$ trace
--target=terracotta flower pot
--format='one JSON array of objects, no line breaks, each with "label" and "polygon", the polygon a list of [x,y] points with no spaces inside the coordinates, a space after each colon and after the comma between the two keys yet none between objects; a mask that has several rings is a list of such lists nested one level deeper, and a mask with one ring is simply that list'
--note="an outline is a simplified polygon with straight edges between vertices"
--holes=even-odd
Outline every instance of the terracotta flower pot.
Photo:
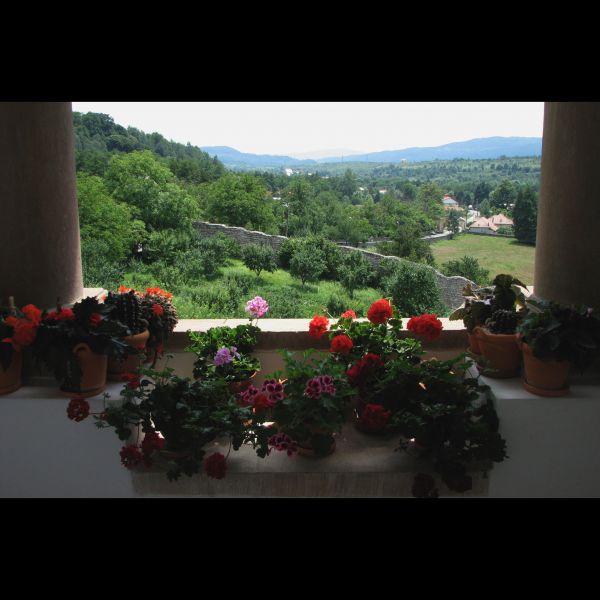
[{"label": "terracotta flower pot", "polygon": [[467,332],[469,342],[469,346],[468,350],[473,356],[481,355],[481,350],[478,339],[475,334],[471,334]]},{"label": "terracotta flower pot", "polygon": [[[142,363],[145,357],[145,352],[136,352],[127,356],[125,360],[121,361],[111,357],[108,360],[108,373],[107,377],[109,381],[122,381],[122,377],[124,373],[134,372]],[[124,340],[129,346],[136,349],[145,348],[148,339],[150,335],[148,329],[140,333],[135,335],[125,337]]]},{"label": "terracotta flower pot", "polygon": [[250,377],[244,380],[236,380],[228,382],[228,386],[230,391],[235,394],[243,392],[250,387],[255,376],[257,375],[258,371],[255,371]]},{"label": "terracotta flower pot", "polygon": [[21,387],[22,353],[14,350],[13,351],[11,362],[7,370],[4,370],[0,363],[0,395],[8,394],[15,391]]},{"label": "terracotta flower pot", "polygon": [[297,450],[298,454],[304,456],[312,458],[321,458],[329,455],[333,453],[336,447],[336,442],[333,437],[335,433],[316,427],[310,427],[311,434],[323,434],[332,436],[331,443],[325,452],[317,452],[312,445],[309,437],[309,439],[297,442]]},{"label": "terracotta flower pot", "polygon": [[524,366],[523,385],[528,392],[541,396],[554,397],[562,396],[568,393],[569,389],[567,382],[570,365],[570,361],[543,361],[534,356],[532,349],[529,345],[518,339],[517,343],[522,350]]},{"label": "terracotta flower pot", "polygon": [[516,342],[516,334],[494,334],[485,328],[481,327],[476,327],[474,331],[479,343],[482,354],[488,362],[488,368],[483,369],[478,365],[479,370],[486,376],[493,378],[507,378],[516,377],[519,372],[521,354]]},{"label": "terracotta flower pot", "polygon": [[100,394],[106,387],[107,356],[94,353],[86,343],[79,343],[73,347],[72,352],[76,355],[81,371],[81,375],[78,388],[70,382],[66,382],[60,387],[60,391],[65,395],[72,398],[77,397],[81,397],[85,398]]}]

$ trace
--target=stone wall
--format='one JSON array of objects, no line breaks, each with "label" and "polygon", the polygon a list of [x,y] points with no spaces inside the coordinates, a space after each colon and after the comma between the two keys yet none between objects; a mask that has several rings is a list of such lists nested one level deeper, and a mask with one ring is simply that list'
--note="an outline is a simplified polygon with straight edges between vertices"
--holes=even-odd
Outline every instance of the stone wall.
[{"label": "stone wall", "polygon": [[[204,222],[196,222],[195,227],[201,237],[209,237],[220,233],[237,241],[241,244],[267,244],[275,250],[288,238],[284,236],[266,234],[258,231],[251,231],[244,228]],[[463,277],[455,276],[449,277],[430,267],[425,267],[433,270],[440,288],[441,298],[445,306],[452,310],[463,304],[462,288],[470,281]],[[404,261],[405,260],[394,256],[386,256],[360,248],[345,246],[337,246],[343,252],[361,252],[365,258],[372,266],[377,267],[384,260]]]}]

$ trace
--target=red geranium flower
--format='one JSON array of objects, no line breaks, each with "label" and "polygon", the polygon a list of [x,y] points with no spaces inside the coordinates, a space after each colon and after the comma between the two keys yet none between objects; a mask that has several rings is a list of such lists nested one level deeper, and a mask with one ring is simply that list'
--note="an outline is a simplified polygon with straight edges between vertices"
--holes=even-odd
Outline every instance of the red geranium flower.
[{"label": "red geranium flower", "polygon": [[321,338],[326,332],[329,324],[329,320],[323,316],[315,315],[311,321],[309,325],[309,335],[314,338],[317,339]]},{"label": "red geranium flower", "polygon": [[372,353],[368,353],[363,357],[346,372],[350,385],[357,386],[364,384],[368,378],[372,375],[375,370],[384,365],[382,358],[378,355]]},{"label": "red geranium flower", "polygon": [[19,319],[13,316],[10,316],[5,319],[5,323],[13,327],[13,333],[12,338],[6,338],[4,341],[11,343],[16,351],[21,351],[26,346],[32,344],[35,339],[37,331],[37,326],[32,322],[27,319]]},{"label": "red geranium flower", "polygon": [[370,432],[377,432],[383,430],[385,426],[388,422],[391,416],[391,411],[385,410],[383,406],[378,404],[367,404],[360,416],[360,425],[366,430]]},{"label": "red geranium flower", "polygon": [[28,304],[21,309],[26,318],[30,320],[34,325],[40,325],[41,319],[42,311],[32,304]]},{"label": "red geranium flower", "polygon": [[355,312],[352,310],[348,310],[343,313],[342,312],[341,318],[349,318],[353,319],[357,318]]},{"label": "red geranium flower", "polygon": [[152,461],[151,456],[155,450],[159,450],[164,447],[165,441],[156,431],[151,431],[146,433],[144,439],[141,444],[141,447],[143,455],[144,464],[147,466],[152,466]]},{"label": "red geranium flower", "polygon": [[209,477],[217,479],[221,479],[225,477],[226,471],[226,459],[224,455],[220,453],[214,453],[204,461],[204,466],[205,470]]},{"label": "red geranium flower", "polygon": [[257,393],[253,398],[252,402],[253,406],[256,410],[260,410],[268,408],[276,403],[270,400],[266,394],[262,393]]},{"label": "red geranium flower", "polygon": [[121,380],[127,382],[127,388],[133,390],[137,389],[140,385],[140,375],[133,373],[124,373]]},{"label": "red geranium flower", "polygon": [[339,335],[334,337],[331,343],[330,350],[332,352],[338,352],[344,354],[348,354],[353,347],[353,343],[351,339],[346,335]]},{"label": "red geranium flower", "polygon": [[99,313],[93,312],[90,316],[89,320],[92,327],[97,327],[100,323],[102,321],[102,317]]},{"label": "red geranium flower", "polygon": [[79,422],[85,419],[89,415],[90,411],[90,406],[88,402],[83,398],[73,398],[69,403],[67,410],[67,415],[69,419]]},{"label": "red geranium flower", "polygon": [[152,306],[152,310],[155,315],[161,317],[159,316],[163,316],[164,312],[164,311],[163,307],[159,304],[153,304]]},{"label": "red geranium flower", "polygon": [[133,445],[128,445],[130,446],[125,446],[121,449],[120,454],[122,463],[126,468],[130,468],[140,463],[143,458],[142,454],[137,446]]},{"label": "red geranium flower", "polygon": [[380,299],[372,304],[368,311],[367,316],[370,321],[375,324],[380,324],[385,323],[388,319],[392,317],[392,308],[388,299]]},{"label": "red geranium flower", "polygon": [[424,314],[410,319],[407,324],[407,329],[417,335],[422,336],[431,341],[436,340],[441,334],[443,327],[442,323],[435,314]]}]

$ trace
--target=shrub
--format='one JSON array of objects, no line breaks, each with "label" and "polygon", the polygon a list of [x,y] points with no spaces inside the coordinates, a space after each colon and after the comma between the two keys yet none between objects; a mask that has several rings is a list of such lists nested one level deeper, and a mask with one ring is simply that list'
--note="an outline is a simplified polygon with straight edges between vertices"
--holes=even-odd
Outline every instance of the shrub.
[{"label": "shrub", "polygon": [[442,271],[445,275],[452,276],[462,276],[474,282],[480,286],[487,285],[489,282],[489,270],[483,269],[476,258],[471,256],[465,255],[459,259],[446,262],[442,266]]},{"label": "shrub", "polygon": [[280,267],[285,269],[289,269],[291,259],[295,251],[299,247],[301,243],[301,239],[297,238],[288,238],[280,245],[277,253],[277,257],[278,263]]},{"label": "shrub", "polygon": [[391,296],[401,316],[407,317],[424,313],[444,313],[446,309],[442,304],[439,287],[434,273],[432,269],[413,263],[401,261],[393,274],[382,283],[385,294]]},{"label": "shrub", "polygon": [[313,253],[317,254],[322,258],[324,265],[322,276],[324,279],[336,280],[338,276],[338,269],[342,259],[342,254],[338,247],[332,242],[321,236],[310,236],[303,238],[294,238],[286,240],[280,245],[278,252],[278,260],[279,264],[282,268],[289,269],[293,255],[301,249],[309,253]]},{"label": "shrub", "polygon": [[224,251],[225,257],[233,259],[240,259],[242,256],[242,247],[238,241],[232,238],[228,237],[221,233],[218,233],[213,239],[217,241],[218,244],[220,244]]},{"label": "shrub", "polygon": [[106,242],[98,239],[90,239],[83,242],[82,240],[81,255],[83,275],[83,282],[85,287],[102,287],[110,289],[118,287],[123,280],[125,268],[123,263],[115,262],[107,258],[108,246]]},{"label": "shrub", "polygon": [[272,318],[298,318],[301,314],[301,294],[291,288],[283,288],[283,287],[269,291],[269,316]]},{"label": "shrub", "polygon": [[235,289],[241,295],[246,296],[254,282],[253,278],[248,274],[235,272],[231,272],[226,274],[223,280],[224,285],[229,289]]},{"label": "shrub", "polygon": [[277,266],[275,260],[275,254],[270,246],[253,244],[250,244],[243,247],[242,252],[242,259],[245,266],[250,270],[255,272],[258,278],[262,271],[272,272],[276,270]]}]

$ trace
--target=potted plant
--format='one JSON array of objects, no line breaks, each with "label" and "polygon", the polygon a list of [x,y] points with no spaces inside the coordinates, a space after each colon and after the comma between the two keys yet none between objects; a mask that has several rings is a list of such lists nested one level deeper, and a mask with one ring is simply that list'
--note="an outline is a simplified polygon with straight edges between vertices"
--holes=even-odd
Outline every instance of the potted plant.
[{"label": "potted plant", "polygon": [[260,296],[247,302],[247,309],[250,313],[250,323],[231,327],[224,326],[211,328],[204,332],[188,332],[192,343],[185,349],[196,354],[193,373],[196,378],[206,379],[215,377],[224,379],[229,383],[232,392],[241,392],[250,385],[252,379],[260,369],[260,360],[250,356],[258,341],[259,327],[252,324],[252,320],[264,315],[268,309],[268,305]]},{"label": "potted plant", "polygon": [[[172,368],[166,367],[161,371],[139,368],[140,376],[138,381],[128,383],[121,393],[123,400],[121,404],[108,404],[102,413],[94,415],[97,428],[113,428],[119,439],[127,442],[120,452],[122,464],[128,468],[144,465],[149,466],[155,463],[164,466],[168,480],[176,480],[183,474],[190,476],[200,472],[203,468],[210,477],[220,479],[225,476],[227,459],[231,450],[238,450],[243,443],[252,444],[258,456],[265,457],[269,452],[268,440],[274,432],[255,419],[250,429],[247,424],[252,410],[237,403],[223,379],[200,380],[194,381],[174,375]],[[225,437],[229,443],[227,455],[215,451],[206,457],[209,444]],[[69,417],[80,420],[89,414],[89,407],[74,407]]]},{"label": "potted plant", "polygon": [[[423,362],[419,365],[397,361],[388,367],[384,376],[376,384],[376,394],[392,413],[389,425],[399,431],[401,438],[398,449],[409,453],[420,461],[426,461],[452,491],[463,492],[472,488],[472,478],[469,472],[475,470],[487,471],[493,462],[502,461],[506,456],[505,441],[499,434],[499,421],[491,400],[482,396],[488,387],[479,383],[477,378],[463,378],[455,376],[457,371],[468,366],[467,354],[464,353],[448,361],[432,360]],[[433,477],[425,473],[420,473],[414,478],[413,495],[420,497],[429,497],[437,495]]]},{"label": "potted plant", "polygon": [[11,393],[21,387],[22,350],[33,343],[36,337],[37,329],[41,320],[42,311],[32,304],[25,305],[20,311],[14,306],[13,297],[9,297],[9,307],[0,307],[0,395]]},{"label": "potted plant", "polygon": [[568,373],[571,365],[582,372],[592,364],[600,349],[600,320],[589,307],[578,306],[569,306],[546,300],[537,301],[530,298],[528,302],[529,311],[517,329],[518,337],[517,342],[523,353],[524,371],[523,386],[531,393],[543,396],[562,396],[568,392]]},{"label": "potted plant", "polygon": [[176,310],[172,302],[172,294],[157,287],[149,287],[141,298],[142,308],[142,315],[148,322],[148,326],[150,334],[146,347],[147,351],[147,359],[153,368],[158,358],[163,356],[165,347],[169,338],[178,322]]},{"label": "potted plant", "polygon": [[105,305],[113,307],[108,316],[126,326],[129,331],[128,335],[123,340],[127,346],[125,359],[121,360],[109,357],[108,364],[108,381],[121,381],[124,373],[135,371],[140,364],[150,334],[148,328],[148,320],[144,318],[142,310],[142,303],[138,294],[132,289],[126,291],[121,287],[117,293],[110,292],[104,301]]},{"label": "potted plant", "polygon": [[109,356],[121,360],[125,357],[128,345],[122,340],[129,332],[126,326],[110,317],[113,306],[98,302],[97,298],[89,297],[74,304],[72,308],[64,308],[58,303],[56,310],[43,313],[34,349],[34,355],[53,371],[56,378],[61,384],[60,389],[65,395],[73,397],[87,397],[97,395],[104,390],[106,383],[107,360]]},{"label": "potted plant", "polygon": [[267,377],[275,389],[278,382],[283,388],[273,400],[270,410],[275,423],[275,428],[280,438],[278,442],[272,441],[272,445],[279,445],[278,449],[294,448],[302,455],[313,457],[322,457],[332,453],[335,449],[335,433],[340,431],[346,419],[347,406],[353,393],[344,374],[344,368],[329,355],[319,359],[313,355],[314,350],[308,349],[302,355],[301,360],[296,360],[291,352],[286,350],[281,351],[286,367],[284,377],[281,371]]},{"label": "potted plant", "polygon": [[[525,312],[525,297],[519,286],[526,288],[524,284],[510,275],[502,274],[494,278],[490,308],[491,313],[483,326],[479,325],[473,329],[485,361],[478,361],[478,367],[484,375],[495,378],[509,378],[518,376],[520,364],[520,352],[516,343],[516,329]],[[516,312],[519,305],[523,310]]]},{"label": "potted plant", "polygon": [[[356,389],[356,398],[353,413],[356,426],[362,431],[369,433],[382,433],[388,430],[388,422],[391,414],[387,407],[374,399],[374,382],[392,362],[396,361],[419,364],[424,351],[419,340],[405,335],[402,328],[402,320],[398,318],[396,308],[386,299],[380,299],[372,304],[368,312],[368,322],[356,322],[351,316],[345,313],[330,329],[330,349],[336,360],[344,364],[348,381]],[[407,329],[417,336],[432,340],[438,339],[442,329],[442,324],[435,314],[424,314],[410,319],[407,324]]]},{"label": "potted plant", "polygon": [[464,306],[460,307],[450,314],[449,319],[454,320],[462,319],[466,329],[469,341],[469,351],[474,358],[481,356],[481,350],[476,336],[474,331],[475,327],[484,325],[487,318],[491,316],[492,309],[491,304],[493,295],[491,288],[481,288],[473,291],[470,283],[464,288],[462,293],[465,298]]}]

